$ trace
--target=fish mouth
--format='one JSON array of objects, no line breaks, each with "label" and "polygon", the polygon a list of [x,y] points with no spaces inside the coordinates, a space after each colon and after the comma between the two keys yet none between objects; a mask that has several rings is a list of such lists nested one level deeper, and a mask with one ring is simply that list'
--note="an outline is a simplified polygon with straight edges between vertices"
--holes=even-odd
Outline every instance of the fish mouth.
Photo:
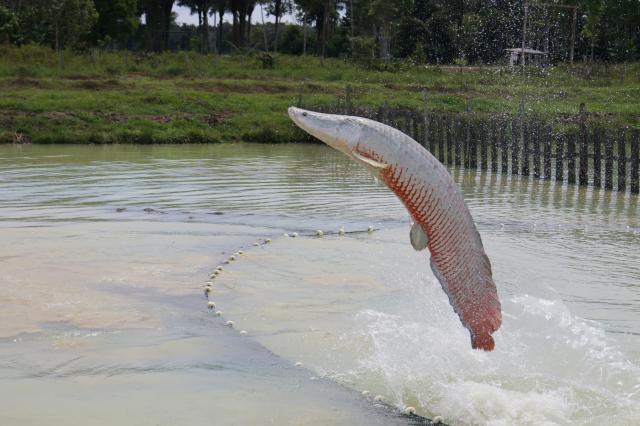
[{"label": "fish mouth", "polygon": [[321,116],[325,116],[328,114],[323,114],[310,111],[295,107],[288,107],[288,114],[292,121],[300,128],[310,134],[327,143],[328,131],[328,127],[325,123],[326,119],[323,120]]},{"label": "fish mouth", "polygon": [[295,123],[299,126],[300,124],[300,120],[298,120],[298,115],[303,115],[301,114],[305,111],[301,108],[291,107],[290,106],[288,110],[287,108],[287,113],[289,114],[289,118]]},{"label": "fish mouth", "polygon": [[291,120],[297,125],[305,130],[307,130],[302,127],[301,123],[301,120],[298,119],[299,114],[301,117],[304,110],[303,110],[299,108],[293,106],[288,108],[288,114]]},{"label": "fish mouth", "polygon": [[288,114],[292,121],[303,130],[328,145],[348,155],[351,155],[351,150],[343,135],[341,135],[345,121],[345,117],[337,115],[321,113],[307,110],[295,107],[288,107]]},{"label": "fish mouth", "polygon": [[313,120],[315,116],[320,113],[315,113],[310,111],[295,107],[288,107],[288,114],[292,121],[299,127],[306,132],[315,136],[324,141],[323,139],[313,134],[319,131],[318,125],[313,126]]}]

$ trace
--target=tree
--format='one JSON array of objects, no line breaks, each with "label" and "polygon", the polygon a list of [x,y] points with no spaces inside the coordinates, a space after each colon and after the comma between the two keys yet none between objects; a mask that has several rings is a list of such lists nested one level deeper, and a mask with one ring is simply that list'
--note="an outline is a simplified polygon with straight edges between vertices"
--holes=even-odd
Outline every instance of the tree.
[{"label": "tree", "polygon": [[218,13],[218,34],[216,38],[217,48],[217,52],[222,53],[224,44],[223,35],[223,20],[226,9],[227,11],[228,4],[227,0],[210,0],[212,4],[211,6],[213,14]]},{"label": "tree", "polygon": [[401,20],[411,8],[411,0],[371,0],[366,11],[373,26],[376,38],[379,42],[379,53],[380,57],[386,60],[391,57],[391,51],[390,44],[395,35]]},{"label": "tree", "polygon": [[[594,38],[594,48],[599,59],[620,61],[640,59],[640,2],[636,0],[603,0],[602,5],[593,7],[593,14],[602,15],[594,18],[592,26],[588,29],[593,32]],[[590,26],[589,9],[587,9],[587,26]],[[601,11],[596,9],[601,7]]]},{"label": "tree", "polygon": [[255,6],[256,2],[255,0],[229,0],[228,5],[233,17],[232,37],[235,47],[241,49],[245,47],[248,31],[248,24],[250,21],[250,16]]},{"label": "tree", "polygon": [[95,5],[98,15],[98,19],[94,29],[92,38],[94,42],[108,41],[109,39],[118,41],[121,46],[125,45],[128,38],[133,35],[139,24],[139,17],[137,8],[138,4],[138,0],[94,0]]},{"label": "tree", "polygon": [[85,41],[97,19],[97,13],[92,0],[30,0],[28,5],[23,5],[19,8],[18,19],[20,27],[20,36],[24,42],[34,42],[48,44],[56,49],[71,48],[79,48]]},{"label": "tree", "polygon": [[149,51],[160,52],[164,51],[168,49],[169,34],[169,30],[171,22],[171,13],[175,0],[140,0],[141,11],[145,14],[146,21],[145,36],[145,49]]},{"label": "tree", "polygon": [[257,1],[255,0],[250,0],[248,4],[246,14],[247,18],[246,35],[246,41],[250,40],[251,32],[252,21],[251,20]]},{"label": "tree", "polygon": [[17,32],[18,26],[18,22],[16,17],[14,13],[5,7],[0,4],[0,44],[4,43],[15,42],[15,36]]},{"label": "tree", "polygon": [[316,32],[316,46],[317,52],[320,56],[325,57],[327,53],[327,43],[331,35],[332,28],[336,21],[338,15],[337,10],[338,4],[336,0],[295,0],[297,7],[304,17],[303,19],[310,24],[315,22]]},{"label": "tree", "polygon": [[201,34],[201,51],[204,53],[210,53],[209,32],[209,13],[211,12],[213,5],[213,1],[209,0],[179,0],[177,5],[189,7],[192,14],[198,14]]},{"label": "tree", "polygon": [[283,53],[297,55],[302,54],[303,48],[303,33],[299,26],[295,25],[285,25],[280,42],[279,50]]},{"label": "tree", "polygon": [[275,53],[277,53],[278,47],[279,25],[282,17],[285,13],[291,13],[293,5],[292,6],[291,0],[270,0],[267,4],[267,13],[270,15],[275,17],[274,30],[274,36],[273,49]]}]

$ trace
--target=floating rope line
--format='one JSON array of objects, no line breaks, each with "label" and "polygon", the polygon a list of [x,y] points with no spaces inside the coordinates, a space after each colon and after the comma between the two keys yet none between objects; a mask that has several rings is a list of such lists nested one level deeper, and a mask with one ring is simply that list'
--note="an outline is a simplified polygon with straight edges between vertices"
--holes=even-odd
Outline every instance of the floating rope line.
[{"label": "floating rope line", "polygon": [[[378,395],[372,398],[370,391],[364,390],[360,393],[366,400],[372,402],[374,405],[387,407],[394,410],[401,416],[411,417],[420,421],[420,425],[430,426],[433,425],[444,425],[442,416],[436,416],[431,420],[418,415],[415,407],[399,405],[394,406],[386,402],[384,396]],[[217,306],[215,302],[209,298],[213,292],[215,280],[219,278],[224,270],[223,265],[219,265],[209,274],[209,280],[205,282],[204,290],[204,294],[207,301],[207,309],[214,311],[212,316],[221,317],[225,314],[220,310],[216,310]],[[337,232],[325,232],[319,229],[312,233],[306,234],[302,234],[303,237],[313,237],[322,238],[326,235],[333,235],[344,236],[348,234],[359,234],[366,233],[371,234],[377,230],[370,224],[366,230],[345,231],[344,227],[340,227]],[[242,250],[238,250],[222,262],[224,265],[228,265],[235,261],[239,261],[241,256],[246,252]],[[271,238],[263,238],[253,243],[253,247],[261,247],[266,245],[272,243]],[[298,232],[284,233],[284,238],[297,238],[301,236]],[[235,329],[235,322],[231,320],[225,320],[224,325],[231,329]],[[237,331],[240,336],[249,336],[249,331],[242,329]],[[298,360],[293,366],[297,368],[304,368],[304,364]]]}]

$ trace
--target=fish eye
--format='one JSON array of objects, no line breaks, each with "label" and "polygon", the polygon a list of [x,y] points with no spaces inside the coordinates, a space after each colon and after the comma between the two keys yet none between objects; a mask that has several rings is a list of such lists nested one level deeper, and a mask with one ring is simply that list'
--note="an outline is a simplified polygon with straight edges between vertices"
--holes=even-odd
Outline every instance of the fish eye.
[{"label": "fish eye", "polygon": [[307,112],[303,112],[302,114],[303,116],[307,116],[309,114]]}]

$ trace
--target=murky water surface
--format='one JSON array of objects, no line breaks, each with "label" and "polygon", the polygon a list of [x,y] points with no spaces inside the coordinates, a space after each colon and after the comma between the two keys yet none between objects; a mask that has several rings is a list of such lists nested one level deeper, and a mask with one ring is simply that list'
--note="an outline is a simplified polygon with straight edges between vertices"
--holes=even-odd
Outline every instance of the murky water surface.
[{"label": "murky water surface", "polygon": [[[324,146],[271,146],[245,144],[218,146],[0,146],[0,424],[309,424],[408,424],[406,420],[360,396],[364,389],[397,407],[413,406],[426,416],[442,415],[450,425],[603,424],[634,425],[640,423],[640,227],[638,197],[497,175],[451,170],[462,187],[490,257],[504,308],[504,321],[491,354],[471,350],[469,339],[428,267],[428,254],[413,252],[408,242],[408,216],[394,196],[348,159]],[[201,290],[211,271],[239,249],[245,251],[215,278],[212,298],[224,315],[215,318]],[[325,231],[323,239],[312,236],[318,228]],[[268,237],[273,243],[253,246]]]}]

